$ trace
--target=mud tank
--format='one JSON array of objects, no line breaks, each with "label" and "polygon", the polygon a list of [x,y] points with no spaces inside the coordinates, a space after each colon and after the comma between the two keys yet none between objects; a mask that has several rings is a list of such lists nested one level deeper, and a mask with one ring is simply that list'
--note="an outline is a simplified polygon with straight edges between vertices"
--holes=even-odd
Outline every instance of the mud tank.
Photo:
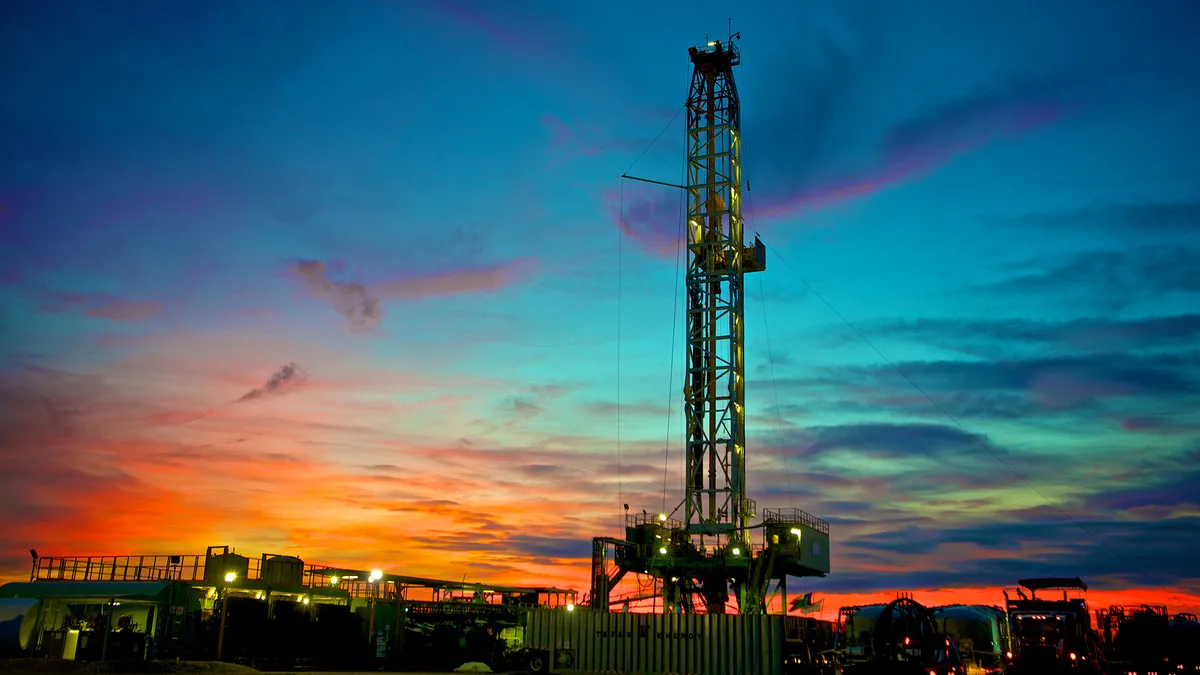
[{"label": "mud tank", "polygon": [[965,668],[954,642],[939,630],[932,611],[910,598],[902,597],[886,604],[842,608],[839,613],[839,639],[843,640],[836,650],[843,675],[902,675],[910,673],[924,675],[965,675]]},{"label": "mud tank", "polygon": [[1001,672],[1005,666],[1005,656],[1010,650],[1008,626],[1004,610],[998,607],[982,605],[951,605],[931,608],[936,628],[954,643],[964,665],[969,673]]}]

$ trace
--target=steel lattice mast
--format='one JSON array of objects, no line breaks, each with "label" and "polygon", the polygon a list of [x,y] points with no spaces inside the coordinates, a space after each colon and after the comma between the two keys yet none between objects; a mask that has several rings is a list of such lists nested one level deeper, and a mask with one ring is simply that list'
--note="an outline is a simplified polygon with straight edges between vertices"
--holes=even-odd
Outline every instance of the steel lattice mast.
[{"label": "steel lattice mast", "polygon": [[687,145],[688,241],[685,402],[687,470],[686,476],[685,521],[691,534],[723,534],[748,544],[747,519],[755,516],[754,502],[746,497],[745,472],[745,439],[743,283],[744,273],[763,270],[762,257],[743,246],[743,225],[741,215],[740,107],[733,70],[740,57],[732,43],[712,42],[707,47],[688,50],[694,67],[687,105]]},{"label": "steel lattice mast", "polygon": [[[741,214],[740,111],[733,69],[741,61],[732,36],[728,42],[714,41],[688,51],[694,68],[687,103],[687,182],[683,186],[627,176],[632,179],[685,189],[688,194],[685,375],[686,471],[684,478],[683,523],[666,513],[626,513],[625,538],[593,537],[591,605],[595,609],[662,596],[662,611],[724,613],[732,589],[739,613],[762,614],[771,606],[771,581],[785,604],[787,576],[825,576],[829,571],[829,524],[798,509],[765,509],[760,522],[752,527],[748,521],[757,517],[755,503],[746,495],[746,466],[743,275],[765,270],[766,248],[756,236],[753,247],[744,246]],[[655,590],[647,596],[641,585],[628,595],[613,597],[614,588],[628,575],[653,577]],[[751,527],[762,539],[751,542]]]}]

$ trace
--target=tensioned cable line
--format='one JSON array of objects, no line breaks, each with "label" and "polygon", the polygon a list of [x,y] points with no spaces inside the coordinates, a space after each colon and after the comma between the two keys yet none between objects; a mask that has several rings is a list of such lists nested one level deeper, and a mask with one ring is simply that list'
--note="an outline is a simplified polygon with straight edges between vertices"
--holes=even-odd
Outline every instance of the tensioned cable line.
[{"label": "tensioned cable line", "polygon": [[[904,372],[843,315],[780,255],[778,251],[763,242],[773,255],[798,278],[807,289],[824,304],[860,339],[903,379],[959,429],[1054,509],[1070,522],[1078,527],[1109,552],[1141,575],[1153,582],[1153,578],[1104,541],[1084,524],[1073,517],[1028,480],[977,436],[971,432]],[[748,210],[752,210],[752,194],[747,186]],[[761,236],[752,226],[754,234]]]},{"label": "tensioned cable line", "polygon": [[[686,96],[685,103],[677,110],[672,118],[662,129],[656,137],[652,140],[638,157],[634,161],[625,172],[623,176],[628,174],[641,160],[675,122],[679,115],[687,107]],[[689,82],[690,85],[690,77]]]},{"label": "tensioned cable line", "polygon": [[[619,499],[623,503],[623,487],[621,478],[620,387],[620,324],[622,296],[621,291],[621,249],[625,225],[624,206],[624,179],[676,121],[687,106],[687,95],[685,101],[675,113],[671,119],[630,165],[622,175],[620,195],[620,210],[618,258],[618,316],[617,377],[618,381],[617,414],[618,485]],[[673,392],[674,356],[678,311],[678,288],[682,247],[680,238],[677,236],[676,262],[675,303],[672,315],[672,333],[669,384],[670,393],[668,398],[667,417],[667,437],[664,449],[663,509],[666,510],[671,425]],[[684,196],[681,192],[679,212],[680,236],[683,232],[683,216]],[[685,180],[686,174],[687,159],[685,154],[682,171]],[[690,91],[691,71],[689,65],[688,74],[688,91]]]},{"label": "tensioned cable line", "polygon": [[[669,367],[669,382],[667,402],[667,428],[664,446],[664,462],[662,507],[664,514],[666,510],[668,490],[669,458],[670,443],[672,431],[671,424],[673,407],[676,398],[673,377],[675,366],[675,347],[677,339],[681,271],[682,267],[683,249],[682,243],[685,235],[685,225],[686,215],[684,210],[686,191],[680,191],[679,216],[679,227],[676,238],[676,266],[674,292],[674,302],[672,316],[671,345]],[[686,181],[687,161],[686,156],[683,163],[681,184]],[[687,372],[682,375],[686,382]]]},{"label": "tensioned cable line", "polygon": [[764,329],[768,354],[768,366],[771,379],[774,398],[776,417],[776,441],[778,450],[782,455],[786,483],[788,490],[789,506],[794,507],[794,495],[789,466],[789,455],[783,447],[783,424],[777,382],[774,369],[773,353],[771,344],[765,293],[763,286],[762,275],[759,276],[760,295],[763,313]]},{"label": "tensioned cable line", "polygon": [[[790,507],[794,507],[794,491],[790,471],[789,455],[783,447],[783,425],[777,381],[775,373],[764,287],[762,275],[758,275],[760,290],[760,300],[762,307],[768,359],[769,374],[771,379],[776,415],[776,439],[777,449],[781,454]],[[745,75],[746,69],[744,62],[740,67],[739,88],[743,93],[747,89],[745,85],[746,80]],[[747,207],[747,220],[752,221],[753,213],[749,200],[751,196],[748,179],[746,183]],[[751,221],[751,230],[758,234]]]},{"label": "tensioned cable line", "polygon": [[618,268],[617,291],[616,324],[616,439],[618,482],[618,504],[622,506],[620,527],[625,527],[625,514],[623,504],[623,484],[621,434],[621,337],[623,262],[623,247],[625,219],[624,204],[624,181],[620,181],[620,186],[618,236]]}]

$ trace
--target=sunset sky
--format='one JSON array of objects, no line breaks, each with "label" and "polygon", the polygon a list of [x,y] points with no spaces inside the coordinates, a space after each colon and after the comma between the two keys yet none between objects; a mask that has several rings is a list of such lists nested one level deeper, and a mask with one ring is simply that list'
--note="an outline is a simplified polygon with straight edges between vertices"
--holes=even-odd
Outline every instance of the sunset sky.
[{"label": "sunset sky", "polygon": [[789,590],[850,602],[901,589],[977,589],[966,595],[929,592],[918,601],[1003,601],[996,588],[1033,575],[1081,575],[1095,588],[1093,603],[1149,601],[1200,611],[1200,124],[1200,5],[1194,2],[661,2],[117,2],[8,2],[0,16],[0,375],[0,581],[27,576],[30,555],[195,554],[214,544],[420,576],[587,588],[591,537],[622,535],[622,509],[672,510],[682,497],[680,192],[618,179],[623,172],[677,184],[682,164],[688,47],[741,30],[744,176],[751,182],[745,217],[771,248],[766,272],[747,279],[748,484],[760,507],[799,507],[832,522],[833,573],[824,580],[791,580]]}]

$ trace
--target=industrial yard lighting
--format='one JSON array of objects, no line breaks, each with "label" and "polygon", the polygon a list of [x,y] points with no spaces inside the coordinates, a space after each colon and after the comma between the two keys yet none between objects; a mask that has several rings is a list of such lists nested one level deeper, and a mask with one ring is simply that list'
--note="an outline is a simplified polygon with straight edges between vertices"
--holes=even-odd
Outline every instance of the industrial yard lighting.
[{"label": "industrial yard lighting", "polygon": [[741,553],[740,548],[734,547],[731,551],[732,555],[736,556],[740,556]]},{"label": "industrial yard lighting", "polygon": [[337,585],[339,581],[339,577],[334,575],[331,579],[331,585],[335,586]]},{"label": "industrial yard lighting", "polygon": [[[216,657],[217,662],[221,660],[223,647],[223,638],[225,630],[227,611],[228,587],[222,587],[221,592],[222,598]],[[227,572],[224,576],[224,580],[226,584],[230,584],[234,582],[237,576],[235,572]]]},{"label": "industrial yard lighting", "polygon": [[793,528],[790,530],[791,534],[795,535],[799,538],[802,534],[802,531],[798,528]]},{"label": "industrial yard lighting", "polygon": [[660,547],[659,552],[660,554],[665,555],[667,554],[667,548],[665,547]]},{"label": "industrial yard lighting", "polygon": [[569,602],[566,606],[566,610],[569,612],[573,612],[575,609],[575,605]]},{"label": "industrial yard lighting", "polygon": [[[375,640],[375,629],[374,629],[376,598],[376,587],[372,585],[370,593],[370,599],[368,625],[368,641],[373,644]],[[370,573],[368,579],[368,584],[373,584],[381,580],[383,575],[382,571],[378,569],[373,569]]]},{"label": "industrial yard lighting", "polygon": [[658,514],[658,520],[662,522],[666,522],[667,520],[667,515],[662,513]]}]

